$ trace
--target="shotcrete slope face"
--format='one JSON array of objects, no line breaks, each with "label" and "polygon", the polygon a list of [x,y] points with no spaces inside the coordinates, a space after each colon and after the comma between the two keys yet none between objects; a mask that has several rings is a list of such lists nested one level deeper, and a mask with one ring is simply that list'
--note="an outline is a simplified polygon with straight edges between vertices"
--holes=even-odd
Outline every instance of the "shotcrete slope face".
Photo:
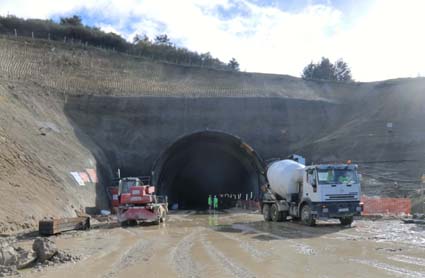
[{"label": "shotcrete slope face", "polygon": [[192,134],[180,139],[164,152],[154,168],[153,173],[153,183],[158,186],[159,191],[167,194],[171,204],[178,203],[180,208],[189,209],[201,209],[206,207],[208,195],[215,195],[227,193],[234,194],[242,193],[244,197],[251,192],[256,195],[258,191],[262,166],[261,160],[255,153],[252,148],[235,136],[220,132],[205,131]]},{"label": "shotcrete slope face", "polygon": [[[93,143],[102,150],[102,157],[97,157],[98,173],[106,182],[105,187],[113,185],[114,172],[119,167],[122,176],[133,176],[152,175],[152,184],[157,187],[157,194],[168,195],[170,204],[179,203],[179,208],[190,209],[206,209],[208,195],[228,194],[250,194],[257,198],[260,186],[264,181],[263,172],[264,162],[249,144],[268,131],[260,132],[262,127],[250,128],[257,117],[249,112],[258,110],[259,101],[251,99],[247,115],[243,110],[234,108],[247,104],[247,100],[226,98],[218,99],[152,98],[124,97],[69,97],[65,110],[75,128],[76,133],[82,142],[89,148],[93,148]],[[286,146],[279,141],[279,146]],[[265,118],[257,118],[263,122]],[[217,119],[221,114],[222,119]]]}]

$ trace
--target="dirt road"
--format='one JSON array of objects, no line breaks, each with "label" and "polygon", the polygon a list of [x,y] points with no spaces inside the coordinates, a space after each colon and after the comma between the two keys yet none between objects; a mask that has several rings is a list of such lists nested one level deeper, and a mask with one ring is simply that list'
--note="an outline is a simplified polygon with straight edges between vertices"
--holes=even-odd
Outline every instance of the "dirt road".
[{"label": "dirt road", "polygon": [[415,225],[405,225],[396,220],[378,221],[357,220],[351,228],[342,228],[335,222],[324,222],[315,227],[308,227],[295,223],[264,223],[261,215],[237,211],[231,211],[213,215],[190,212],[181,212],[171,215],[168,222],[159,226],[142,226],[122,228],[97,229],[86,232],[67,233],[55,238],[58,246],[76,255],[81,255],[83,259],[77,263],[48,267],[39,272],[31,271],[23,272],[24,277],[167,277],[416,277],[425,277],[425,229]]}]

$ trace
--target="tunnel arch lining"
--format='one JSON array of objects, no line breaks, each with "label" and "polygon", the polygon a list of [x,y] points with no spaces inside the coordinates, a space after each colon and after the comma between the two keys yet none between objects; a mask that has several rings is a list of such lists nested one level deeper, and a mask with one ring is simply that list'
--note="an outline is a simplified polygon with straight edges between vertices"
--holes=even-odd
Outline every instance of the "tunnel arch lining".
[{"label": "tunnel arch lining", "polygon": [[239,137],[229,133],[217,130],[201,130],[183,136],[177,139],[161,153],[159,157],[155,162],[152,169],[152,185],[159,187],[158,186],[161,181],[164,168],[172,157],[184,148],[189,147],[192,142],[198,142],[202,141],[207,142],[212,142],[215,144],[231,145],[234,149],[239,151],[241,156],[245,156],[255,169],[258,175],[264,175],[265,171],[265,162],[251,146],[245,142]]}]

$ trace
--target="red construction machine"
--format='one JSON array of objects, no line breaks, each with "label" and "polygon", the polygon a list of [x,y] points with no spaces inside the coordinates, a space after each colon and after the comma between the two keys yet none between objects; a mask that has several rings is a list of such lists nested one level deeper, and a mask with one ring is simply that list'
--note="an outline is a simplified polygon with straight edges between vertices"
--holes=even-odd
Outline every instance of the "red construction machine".
[{"label": "red construction machine", "polygon": [[124,225],[138,224],[136,222],[151,222],[155,224],[158,224],[165,221],[168,210],[167,198],[163,196],[159,196],[155,195],[155,187],[150,185],[150,177],[126,177],[119,180],[117,189],[115,189],[112,195],[112,204],[117,213],[118,222]]}]

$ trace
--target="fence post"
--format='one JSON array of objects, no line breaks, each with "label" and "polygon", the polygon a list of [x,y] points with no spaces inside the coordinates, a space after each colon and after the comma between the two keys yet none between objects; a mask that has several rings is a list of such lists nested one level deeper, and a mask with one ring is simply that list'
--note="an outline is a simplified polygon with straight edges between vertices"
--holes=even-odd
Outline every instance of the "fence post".
[{"label": "fence post", "polygon": [[423,204],[422,205],[423,209],[423,213],[425,213],[425,173],[424,173],[421,178],[422,186],[422,200]]},{"label": "fence post", "polygon": [[15,38],[17,38],[17,30],[15,28],[14,31]]},{"label": "fence post", "polygon": [[32,40],[34,40],[34,32],[31,32],[32,36]]}]

